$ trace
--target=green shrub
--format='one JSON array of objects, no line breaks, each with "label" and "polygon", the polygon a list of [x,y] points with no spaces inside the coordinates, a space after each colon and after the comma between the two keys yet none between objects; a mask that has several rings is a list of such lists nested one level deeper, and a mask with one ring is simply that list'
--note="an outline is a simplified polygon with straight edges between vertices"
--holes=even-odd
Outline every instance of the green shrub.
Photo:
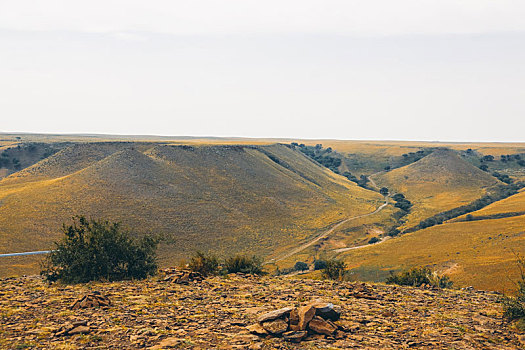
[{"label": "green shrub", "polygon": [[325,278],[335,280],[342,280],[345,274],[346,264],[346,263],[340,260],[335,259],[331,259],[331,260],[326,261],[326,265],[324,269],[322,271],[322,276]]},{"label": "green shrub", "polygon": [[200,251],[197,251],[191,259],[188,265],[192,271],[198,272],[204,276],[207,276],[217,274],[219,270],[219,263],[217,258],[213,255],[207,255]]},{"label": "green shrub", "polygon": [[504,317],[507,321],[517,321],[518,328],[525,331],[525,259],[519,255],[517,258],[517,262],[519,270],[520,270],[521,278],[517,283],[517,291],[515,297],[504,297],[503,301]]},{"label": "green shrub", "polygon": [[83,283],[94,280],[106,280],[111,281],[127,279],[142,279],[155,274],[157,269],[156,258],[156,250],[159,240],[149,237],[144,237],[139,240],[132,238],[128,232],[122,231],[119,223],[111,223],[107,221],[88,220],[82,216],[74,218],[73,224],[69,226],[63,225],[64,238],[55,243],[56,247],[46,258],[42,264],[41,274],[49,281],[61,281],[67,283]]},{"label": "green shrub", "polygon": [[262,267],[262,260],[256,256],[239,255],[226,259],[224,267],[227,273],[246,273],[260,275],[264,274]]},{"label": "green shrub", "polygon": [[372,237],[368,242],[368,244],[374,244],[381,241],[380,240],[378,237]]},{"label": "green shrub", "polygon": [[435,272],[433,272],[427,267],[416,267],[409,270],[400,273],[396,275],[392,275],[386,279],[386,284],[393,284],[411,286],[418,287],[422,285],[427,284],[439,288],[450,288],[453,284],[447,276],[443,275],[439,275]]},{"label": "green shrub", "polygon": [[315,260],[314,263],[314,270],[321,270],[325,268],[326,268],[326,261],[324,260]]},{"label": "green shrub", "polygon": [[295,271],[304,271],[309,269],[308,264],[304,262],[299,261],[295,263],[294,268]]}]

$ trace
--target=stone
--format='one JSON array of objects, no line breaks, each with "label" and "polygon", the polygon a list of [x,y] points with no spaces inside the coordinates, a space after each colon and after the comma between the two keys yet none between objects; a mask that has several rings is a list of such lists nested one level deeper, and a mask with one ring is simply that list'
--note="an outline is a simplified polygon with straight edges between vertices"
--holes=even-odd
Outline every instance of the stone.
[{"label": "stone", "polygon": [[291,310],[289,317],[290,326],[294,325],[298,325],[299,323],[299,315],[298,310],[297,308],[293,308],[295,309]]},{"label": "stone", "polygon": [[282,335],[285,340],[292,342],[299,342],[306,337],[307,333],[306,331],[288,331],[290,332],[286,332]]},{"label": "stone", "polygon": [[318,316],[316,316],[308,323],[308,328],[312,331],[319,334],[330,335],[334,334],[337,329],[337,326],[336,326],[332,323]]},{"label": "stone", "polygon": [[340,318],[341,312],[341,307],[330,303],[321,302],[317,302],[310,305],[316,309],[315,315],[320,317],[326,320],[336,321]]},{"label": "stone", "polygon": [[173,337],[168,337],[170,338],[166,338],[163,340],[158,344],[154,346],[149,348],[151,350],[158,350],[168,348],[174,348],[179,346],[184,340],[184,339],[177,338]]},{"label": "stone", "polygon": [[68,335],[83,334],[89,333],[90,332],[90,328],[86,326],[78,326],[72,329],[67,332]]},{"label": "stone", "polygon": [[71,309],[75,310],[76,309],[84,308],[99,307],[108,307],[112,304],[108,297],[103,295],[99,292],[93,292],[82,297],[78,299],[71,305]]},{"label": "stone", "polygon": [[306,330],[308,324],[313,318],[316,314],[317,310],[314,306],[310,305],[309,305],[298,308],[298,312],[299,320],[298,324],[298,328],[301,332],[302,331]]},{"label": "stone", "polygon": [[268,333],[263,327],[261,324],[257,323],[246,327],[246,328],[249,332],[258,335],[267,335]]},{"label": "stone", "polygon": [[257,321],[261,323],[264,322],[284,317],[291,312],[293,308],[289,307],[285,307],[287,308],[283,308],[266,313],[258,317]]},{"label": "stone", "polygon": [[288,330],[288,323],[285,321],[281,319],[274,319],[276,320],[269,321],[262,323],[262,327],[269,333],[273,335],[280,335]]}]

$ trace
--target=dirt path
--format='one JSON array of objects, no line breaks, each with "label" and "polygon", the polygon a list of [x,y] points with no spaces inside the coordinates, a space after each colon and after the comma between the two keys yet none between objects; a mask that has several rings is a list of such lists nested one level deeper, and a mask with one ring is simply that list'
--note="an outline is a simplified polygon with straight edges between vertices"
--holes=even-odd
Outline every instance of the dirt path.
[{"label": "dirt path", "polygon": [[351,250],[359,249],[382,243],[390,239],[392,237],[388,236],[385,236],[379,241],[375,243],[358,246],[343,248],[332,250],[337,253],[345,252]]},{"label": "dirt path", "polygon": [[[278,258],[270,259],[263,264],[274,263],[283,260],[300,252],[313,245],[322,239],[333,233],[336,229],[349,222],[355,220],[373,215],[379,212],[389,204],[388,195],[385,198],[385,203],[384,203],[372,212],[365,214],[348,218],[336,224],[326,231],[321,234],[310,241],[288,252],[282,256]],[[347,249],[346,247],[342,249]]]},{"label": "dirt path", "polygon": [[4,257],[21,256],[31,255],[46,254],[52,252],[50,251],[34,251],[30,252],[12,253],[0,254],[0,257]]}]

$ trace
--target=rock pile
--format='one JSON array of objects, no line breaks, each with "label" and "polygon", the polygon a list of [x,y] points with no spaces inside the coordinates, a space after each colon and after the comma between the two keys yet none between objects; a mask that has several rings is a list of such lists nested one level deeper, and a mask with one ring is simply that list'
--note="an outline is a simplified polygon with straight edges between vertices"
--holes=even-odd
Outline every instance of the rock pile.
[{"label": "rock pile", "polygon": [[176,270],[172,269],[166,271],[167,275],[164,279],[164,281],[179,284],[188,284],[191,282],[201,282],[204,278],[200,273],[188,270]]},{"label": "rock pile", "polygon": [[84,308],[101,307],[110,307],[111,303],[110,299],[106,296],[97,291],[93,292],[94,293],[87,294],[82,297],[78,299],[71,305],[71,309],[75,310],[76,309]]},{"label": "rock pile", "polygon": [[298,308],[286,307],[263,314],[258,317],[256,323],[247,327],[250,332],[259,336],[266,337],[281,337],[288,341],[299,342],[304,339],[310,334],[316,334],[328,336],[333,336],[341,327],[333,322],[339,320],[341,313],[341,307],[321,301],[317,301]]}]

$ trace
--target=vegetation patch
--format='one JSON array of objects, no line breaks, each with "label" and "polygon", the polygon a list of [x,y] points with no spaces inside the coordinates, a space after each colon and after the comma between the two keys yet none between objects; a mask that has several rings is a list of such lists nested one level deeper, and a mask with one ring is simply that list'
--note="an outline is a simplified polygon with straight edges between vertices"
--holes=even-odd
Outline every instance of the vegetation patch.
[{"label": "vegetation patch", "polygon": [[88,220],[83,216],[75,217],[74,224],[67,226],[63,225],[64,236],[60,241],[55,243],[56,247],[47,257],[43,263],[41,274],[49,281],[59,281],[67,283],[82,283],[97,280],[117,281],[127,279],[142,279],[155,274],[157,269],[156,256],[157,240],[151,237],[145,237],[139,240],[133,239],[129,233],[121,229],[120,224],[101,220]]},{"label": "vegetation patch", "polygon": [[448,277],[444,275],[440,275],[435,272],[433,272],[427,267],[417,267],[404,271],[398,274],[392,274],[386,281],[387,284],[394,284],[408,286],[418,287],[424,285],[428,285],[439,288],[450,288],[453,283]]},{"label": "vegetation patch", "polygon": [[405,230],[404,233],[407,233],[441,224],[445,221],[452,219],[465,214],[479,210],[495,202],[506,198],[518,193],[519,190],[525,186],[525,182],[519,182],[508,185],[499,185],[494,188],[491,193],[482,197],[467,205],[461,206],[435,215],[422,221],[416,226]]}]

